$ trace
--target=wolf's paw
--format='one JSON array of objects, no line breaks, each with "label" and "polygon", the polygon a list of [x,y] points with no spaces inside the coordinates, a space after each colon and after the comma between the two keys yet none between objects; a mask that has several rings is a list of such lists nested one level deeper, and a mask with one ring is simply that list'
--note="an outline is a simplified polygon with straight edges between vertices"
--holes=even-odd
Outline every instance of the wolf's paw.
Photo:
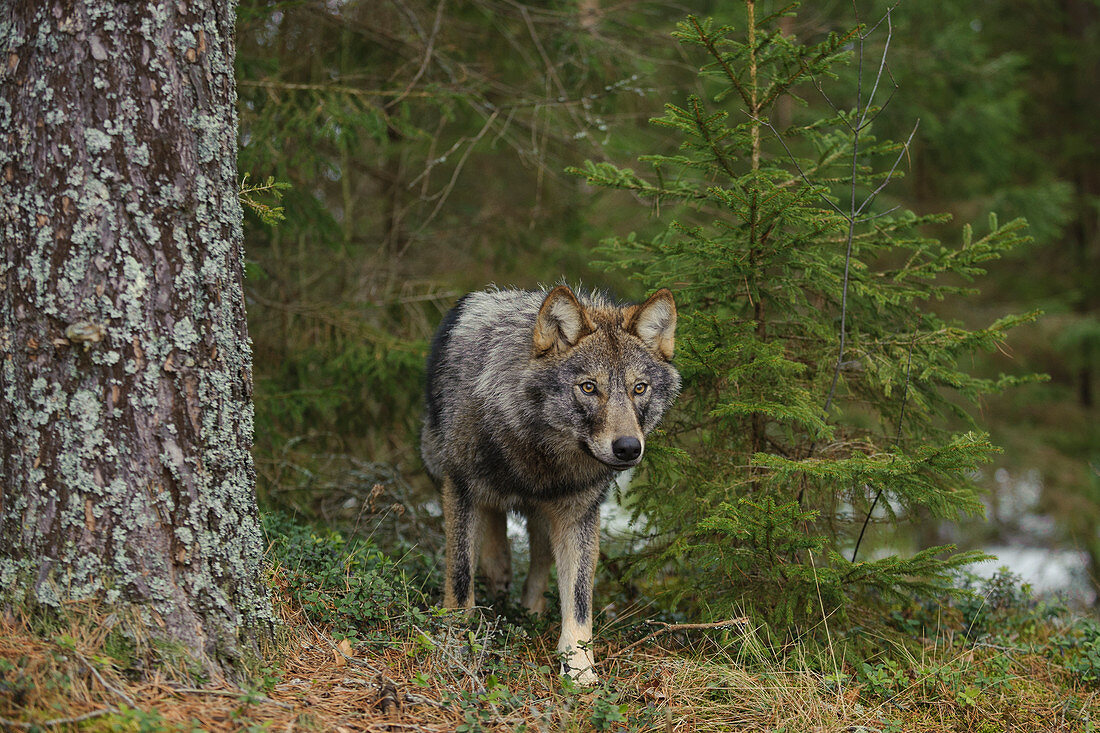
[{"label": "wolf's paw", "polygon": [[558,652],[561,663],[561,674],[569,676],[575,683],[585,686],[595,684],[598,680],[595,670],[595,663],[590,640],[581,641],[563,635],[563,638],[559,641]]},{"label": "wolf's paw", "polygon": [[578,685],[589,686],[593,685],[600,680],[596,675],[596,661],[592,657],[592,650],[585,647],[581,648],[574,647],[569,649],[562,655],[561,666],[561,674],[568,676]]},{"label": "wolf's paw", "polygon": [[580,669],[571,668],[566,662],[561,665],[561,675],[570,677],[574,683],[583,686],[592,686],[598,683],[599,679],[591,667]]},{"label": "wolf's paw", "polygon": [[521,599],[521,605],[533,615],[541,615],[545,612],[547,603],[546,599],[542,592],[537,593],[531,592],[525,586]]}]

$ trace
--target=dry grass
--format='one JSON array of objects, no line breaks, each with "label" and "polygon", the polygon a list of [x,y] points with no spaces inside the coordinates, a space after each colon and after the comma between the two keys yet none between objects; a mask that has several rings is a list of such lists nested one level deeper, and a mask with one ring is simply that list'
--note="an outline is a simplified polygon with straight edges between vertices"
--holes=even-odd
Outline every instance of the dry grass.
[{"label": "dry grass", "polygon": [[[569,691],[543,666],[551,654],[548,642],[537,636],[524,646],[530,657],[508,666],[507,688],[524,691],[522,705],[507,696],[494,701],[487,664],[490,653],[469,650],[470,635],[485,644],[502,633],[494,621],[457,624],[450,636],[423,630],[420,638],[402,640],[386,652],[363,656],[347,642],[338,642],[310,623],[298,609],[282,604],[282,616],[288,634],[279,665],[282,678],[265,692],[247,691],[218,681],[197,689],[181,682],[177,671],[155,670],[145,680],[134,680],[107,651],[110,626],[90,608],[72,609],[73,624],[46,640],[23,619],[6,616],[0,624],[0,657],[11,665],[0,678],[0,724],[15,729],[37,726],[66,730],[239,730],[262,724],[273,730],[378,731],[453,731],[474,712],[485,730],[556,730],[625,729],[617,724],[593,719],[592,704],[609,698],[608,690]],[[634,709],[649,709],[652,730],[690,731],[767,730],[839,731],[881,723],[871,710],[858,710],[850,695],[823,695],[820,680],[809,674],[778,674],[768,681],[731,663],[702,662],[655,647],[609,663],[605,673],[614,679],[620,703]],[[454,700],[457,692],[473,704]]]},{"label": "dry grass", "polygon": [[[961,652],[929,647],[928,656],[904,661],[889,695],[875,694],[843,663],[842,685],[798,664],[742,664],[732,653],[757,645],[751,627],[728,628],[721,644],[706,630],[658,636],[630,649],[624,642],[604,655],[601,672],[608,683],[592,690],[574,690],[550,672],[554,630],[537,633],[483,613],[467,618],[431,617],[432,623],[395,625],[386,645],[339,641],[315,624],[281,592],[275,576],[284,631],[278,660],[270,660],[278,674],[248,691],[219,680],[192,687],[182,665],[139,670],[148,642],[130,633],[120,645],[118,630],[132,628],[125,620],[84,604],[70,607],[66,623],[46,629],[23,617],[0,617],[0,728],[15,730],[149,731],[164,730],[390,731],[521,730],[759,731],[877,733],[908,731],[1091,731],[1098,692],[1072,680],[1046,658],[975,645]],[[947,680],[932,680],[918,670],[942,667],[965,676],[999,656],[1011,656],[997,667],[1005,672],[967,703]],[[971,675],[966,684],[980,685],[981,677]]]},{"label": "dry grass", "polygon": [[[0,723],[11,728],[47,727],[84,730],[238,730],[263,723],[275,730],[378,731],[451,731],[464,722],[464,707],[447,699],[458,690],[476,695],[486,689],[474,663],[448,658],[444,639],[428,661],[399,646],[385,655],[360,656],[348,644],[340,644],[307,623],[293,624],[281,668],[283,678],[267,693],[251,692],[220,683],[194,689],[156,672],[146,681],[131,681],[96,644],[100,635],[91,632],[75,638],[75,644],[43,640],[10,616],[0,626],[0,657],[16,664],[19,678],[5,672],[0,704]],[[615,662],[611,671],[627,705],[655,708],[660,731],[729,731],[736,720],[736,730],[770,730],[849,731],[855,718],[874,725],[874,715],[853,715],[852,704],[843,696],[822,696],[819,684],[808,675],[787,675],[768,683],[731,665],[704,664],[658,651]],[[509,681],[509,688],[528,684],[528,704],[504,710],[488,697],[479,704],[486,730],[514,730],[525,724],[532,730],[581,730],[594,728],[587,706],[604,692],[598,690],[573,693],[563,690],[556,679],[531,664]]]}]

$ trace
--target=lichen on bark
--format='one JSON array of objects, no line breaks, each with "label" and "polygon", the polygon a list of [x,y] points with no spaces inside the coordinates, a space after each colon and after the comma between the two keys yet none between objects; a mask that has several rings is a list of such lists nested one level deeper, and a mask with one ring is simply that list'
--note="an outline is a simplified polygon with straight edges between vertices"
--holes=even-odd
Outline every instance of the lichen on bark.
[{"label": "lichen on bark", "polygon": [[236,194],[236,95],[232,64],[234,2],[212,0],[173,2],[90,0],[10,3],[0,18],[0,438],[0,596],[5,603],[57,604],[88,597],[139,606],[152,628],[191,649],[208,671],[229,671],[242,654],[252,655],[272,621],[270,598],[261,578],[262,539],[256,511],[252,458],[251,349],[244,316],[241,210]]}]

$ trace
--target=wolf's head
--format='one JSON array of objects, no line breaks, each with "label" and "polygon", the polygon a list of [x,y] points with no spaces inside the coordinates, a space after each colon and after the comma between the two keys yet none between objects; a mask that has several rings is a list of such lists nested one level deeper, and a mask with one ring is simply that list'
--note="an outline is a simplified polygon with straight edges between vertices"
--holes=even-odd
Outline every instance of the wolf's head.
[{"label": "wolf's head", "polygon": [[532,342],[534,369],[541,384],[531,386],[539,392],[544,420],[559,431],[561,449],[577,448],[609,467],[622,471],[641,461],[646,437],[678,395],[681,378],[671,363],[677,314],[673,297],[668,289],[660,289],[640,305],[617,306],[594,296],[577,297],[568,287],[558,286],[547,294],[536,319]]}]

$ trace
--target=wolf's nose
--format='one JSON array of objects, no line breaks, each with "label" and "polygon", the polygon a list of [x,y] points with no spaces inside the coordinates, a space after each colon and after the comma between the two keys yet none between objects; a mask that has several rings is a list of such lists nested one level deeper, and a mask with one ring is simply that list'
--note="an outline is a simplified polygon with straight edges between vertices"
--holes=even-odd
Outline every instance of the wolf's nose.
[{"label": "wolf's nose", "polygon": [[612,450],[616,458],[622,461],[632,461],[638,458],[643,450],[640,441],[636,438],[632,436],[624,436],[616,439],[612,445]]}]

